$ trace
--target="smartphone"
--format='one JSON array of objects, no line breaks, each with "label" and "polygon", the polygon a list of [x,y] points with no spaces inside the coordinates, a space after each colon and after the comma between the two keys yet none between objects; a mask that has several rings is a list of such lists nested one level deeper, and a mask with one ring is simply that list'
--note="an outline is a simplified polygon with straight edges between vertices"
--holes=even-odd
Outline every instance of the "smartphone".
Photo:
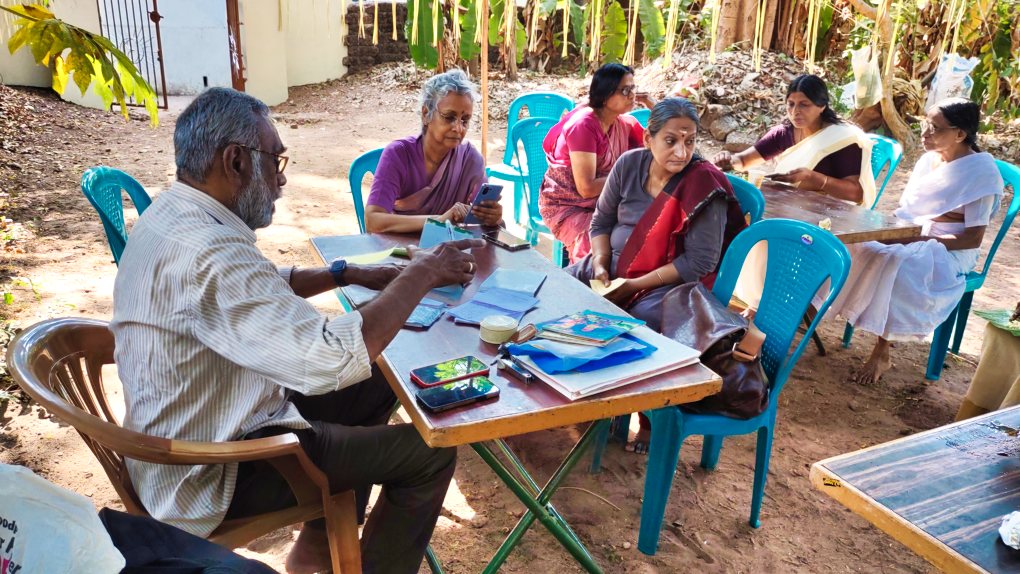
[{"label": "smartphone", "polygon": [[[477,206],[484,201],[499,201],[501,197],[502,186],[488,183],[483,183],[481,186],[472,203],[472,207]],[[463,223],[466,224],[479,224],[481,223],[470,210]]]},{"label": "smartphone", "polygon": [[416,394],[417,401],[425,408],[431,412],[436,413],[479,401],[497,397],[500,390],[486,376],[478,376],[469,379],[446,383],[439,386],[420,390]]},{"label": "smartphone", "polygon": [[466,356],[441,362],[436,364],[418,368],[411,371],[411,379],[416,385],[425,388],[480,375],[487,375],[489,371],[488,364],[473,356]]},{"label": "smartphone", "polygon": [[516,251],[529,248],[531,247],[530,243],[523,239],[517,237],[504,230],[501,229],[483,234],[483,238],[489,242],[510,251]]}]

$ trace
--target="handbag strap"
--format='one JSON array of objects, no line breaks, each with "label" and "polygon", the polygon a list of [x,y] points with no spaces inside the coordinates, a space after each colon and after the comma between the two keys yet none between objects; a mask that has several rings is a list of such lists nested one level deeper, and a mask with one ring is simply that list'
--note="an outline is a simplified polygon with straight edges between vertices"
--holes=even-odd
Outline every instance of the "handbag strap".
[{"label": "handbag strap", "polygon": [[766,334],[756,328],[753,323],[749,323],[746,333],[742,339],[734,345],[732,352],[733,357],[737,360],[743,362],[751,362],[759,358]]}]

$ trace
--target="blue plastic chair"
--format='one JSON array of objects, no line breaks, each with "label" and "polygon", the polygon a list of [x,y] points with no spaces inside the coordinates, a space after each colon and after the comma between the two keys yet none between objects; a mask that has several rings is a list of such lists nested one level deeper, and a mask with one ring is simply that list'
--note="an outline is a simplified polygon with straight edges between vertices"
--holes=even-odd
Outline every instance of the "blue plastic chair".
[{"label": "blue plastic chair", "polygon": [[[782,219],[767,219],[751,225],[736,237],[725,253],[712,293],[721,301],[728,302],[747,254],[754,245],[763,240],[767,242],[768,259],[763,296],[753,323],[767,335],[762,350],[762,366],[772,385],[766,412],[746,421],[715,414],[695,414],[677,407],[668,407],[645,412],[651,420],[652,428],[638,543],[638,549],[647,554],[655,554],[669,495],[683,440],[690,435],[705,435],[700,466],[708,470],[715,469],[724,437],[757,432],[756,462],[749,524],[758,527],[771,450],[779,395],[788,377],[810,340],[810,336],[844,284],[850,268],[850,256],[844,245],[832,234],[804,222]],[[828,295],[792,353],[789,352],[801,320],[812,299],[827,279],[831,281]]]},{"label": "blue plastic chair", "polygon": [[86,170],[82,177],[81,188],[84,195],[99,214],[115,263],[118,264],[127,241],[127,234],[124,221],[122,191],[126,191],[140,216],[151,203],[151,199],[142,186],[133,178],[125,172],[111,167],[100,166]]},{"label": "blue plastic chair", "polygon": [[647,128],[649,118],[650,114],[650,110],[646,108],[640,108],[627,113],[637,119],[640,124],[643,128]]},{"label": "blue plastic chair", "polygon": [[574,102],[567,96],[553,92],[531,92],[517,97],[511,104],[508,111],[507,124],[507,143],[501,164],[486,168],[486,176],[509,182],[514,184],[514,195],[513,212],[514,220],[519,224],[524,225],[522,214],[527,206],[524,196],[524,190],[525,176],[521,175],[520,165],[515,160],[515,151],[511,144],[512,129],[520,119],[521,112],[526,109],[529,117],[545,117],[559,119],[562,115],[575,107]]},{"label": "blue plastic chair", "polygon": [[[524,184],[524,191],[527,199],[528,219],[526,223],[527,239],[533,244],[537,244],[540,233],[552,234],[544,223],[539,210],[539,194],[548,166],[546,155],[542,145],[545,135],[558,122],[556,118],[525,118],[516,123],[511,132],[509,143],[520,166],[519,173]],[[560,267],[565,267],[568,261],[561,241],[554,239],[552,250],[553,262]],[[523,148],[524,158],[520,158],[520,148]]]},{"label": "blue plastic chair", "polygon": [[895,140],[876,134],[866,134],[873,142],[871,161],[873,176],[877,185],[883,168],[888,167],[878,188],[875,200],[870,209],[875,208],[891,177],[903,157],[903,149],[900,143]]},{"label": "blue plastic chair", "polygon": [[362,194],[362,188],[363,180],[366,174],[370,173],[374,174],[384,148],[378,148],[364,153],[355,159],[350,167],[348,176],[349,186],[352,196],[360,231],[362,234],[366,233],[364,204]]},{"label": "blue plastic chair", "polygon": [[[940,378],[947,352],[951,350],[954,354],[959,352],[973,298],[973,292],[982,287],[997,249],[1011,226],[1020,207],[1020,167],[997,159],[996,163],[1006,186],[1013,188],[1013,196],[1004,216],[997,234],[980,271],[972,271],[967,274],[965,291],[959,302],[944,322],[936,328],[930,348],[925,378],[934,381]],[[849,348],[855,328],[847,322],[842,342],[844,348]]]},{"label": "blue plastic chair", "polygon": [[742,178],[730,174],[726,174],[743,212],[749,219],[750,224],[756,223],[762,219],[765,207],[765,199],[760,189]]}]

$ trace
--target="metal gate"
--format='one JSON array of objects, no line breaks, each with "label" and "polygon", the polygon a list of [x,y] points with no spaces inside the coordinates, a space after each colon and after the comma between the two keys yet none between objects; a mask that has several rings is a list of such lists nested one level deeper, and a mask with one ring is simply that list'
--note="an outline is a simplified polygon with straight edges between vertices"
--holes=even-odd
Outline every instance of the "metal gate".
[{"label": "metal gate", "polygon": [[[157,103],[162,99],[161,109],[167,109],[168,105],[159,23],[162,18],[158,13],[157,0],[98,0],[101,32],[135,64],[140,74],[155,91]],[[132,99],[128,99],[128,105],[141,105]]]}]

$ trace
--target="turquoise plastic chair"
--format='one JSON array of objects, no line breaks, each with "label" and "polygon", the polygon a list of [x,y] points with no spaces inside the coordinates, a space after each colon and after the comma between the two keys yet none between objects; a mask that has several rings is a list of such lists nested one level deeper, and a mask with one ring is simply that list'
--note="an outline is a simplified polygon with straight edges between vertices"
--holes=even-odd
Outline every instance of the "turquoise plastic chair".
[{"label": "turquoise plastic chair", "polygon": [[742,178],[730,174],[726,174],[731,186],[744,214],[749,217],[749,223],[754,224],[762,219],[765,207],[765,199],[760,189]]},{"label": "turquoise plastic chair", "polygon": [[[831,233],[804,222],[782,219],[767,219],[751,225],[737,236],[726,251],[712,292],[720,301],[729,302],[747,252],[760,241],[767,241],[768,261],[762,299],[754,323],[767,336],[762,350],[762,366],[772,385],[766,412],[748,420],[739,420],[716,414],[696,414],[677,407],[668,407],[645,412],[652,422],[652,434],[649,451],[638,543],[638,549],[648,555],[656,552],[666,507],[682,443],[689,435],[704,435],[701,466],[708,470],[714,469],[718,461],[724,437],[757,432],[756,460],[749,524],[754,527],[760,526],[760,514],[770,457],[779,396],[790,373],[808,344],[811,335],[845,282],[850,268],[850,256],[844,245]],[[790,349],[802,318],[812,299],[828,278],[830,282],[829,293],[791,355]]]},{"label": "turquoise plastic chair", "polygon": [[362,186],[363,180],[366,174],[370,173],[374,174],[379,162],[383,148],[379,148],[364,153],[355,159],[350,167],[348,176],[349,186],[352,196],[360,231],[362,234],[366,233],[365,220],[365,212],[362,194]]},{"label": "turquoise plastic chair", "polygon": [[[936,328],[930,348],[925,378],[934,381],[940,378],[947,352],[958,353],[966,326],[973,298],[974,291],[982,287],[997,249],[1012,225],[1020,208],[1020,167],[997,159],[996,163],[1006,186],[1012,188],[1013,196],[991,247],[980,271],[972,271],[967,274],[965,291],[958,304],[943,323]],[[847,322],[842,342],[844,348],[849,348],[855,328]]]},{"label": "turquoise plastic chair", "polygon": [[[509,144],[516,155],[516,160],[521,167],[518,172],[523,182],[528,207],[527,238],[532,244],[537,244],[540,233],[552,234],[544,223],[539,210],[539,193],[548,166],[545,152],[542,146],[545,135],[559,120],[552,118],[526,118],[517,122],[511,132]],[[554,239],[552,251],[554,263],[560,267],[565,267],[568,261],[561,241]],[[524,158],[520,158],[521,148],[523,148]]]},{"label": "turquoise plastic chair", "polygon": [[511,136],[513,128],[520,119],[520,115],[525,108],[529,117],[545,117],[559,119],[562,115],[575,107],[574,102],[567,96],[553,92],[532,92],[517,97],[511,104],[508,111],[507,126],[507,144],[501,164],[486,168],[487,177],[503,180],[514,184],[514,196],[513,211],[514,219],[518,224],[523,225],[522,214],[527,206],[524,195],[525,176],[521,174],[520,166],[515,160],[515,151],[511,144]]},{"label": "turquoise plastic chair", "polygon": [[111,167],[99,166],[87,170],[83,175],[81,183],[82,192],[99,214],[115,263],[118,264],[127,241],[127,234],[124,221],[122,192],[126,191],[140,216],[151,203],[151,199],[142,186],[133,178],[125,172]]},{"label": "turquoise plastic chair", "polygon": [[873,176],[877,185],[879,181],[879,177],[883,169],[888,167],[877,191],[876,198],[870,209],[875,208],[891,177],[903,157],[903,149],[900,143],[895,140],[876,134],[866,134],[873,142],[871,161]]},{"label": "turquoise plastic chair", "polygon": [[650,110],[646,108],[639,108],[627,113],[636,118],[643,128],[647,128],[649,118],[650,114]]}]

